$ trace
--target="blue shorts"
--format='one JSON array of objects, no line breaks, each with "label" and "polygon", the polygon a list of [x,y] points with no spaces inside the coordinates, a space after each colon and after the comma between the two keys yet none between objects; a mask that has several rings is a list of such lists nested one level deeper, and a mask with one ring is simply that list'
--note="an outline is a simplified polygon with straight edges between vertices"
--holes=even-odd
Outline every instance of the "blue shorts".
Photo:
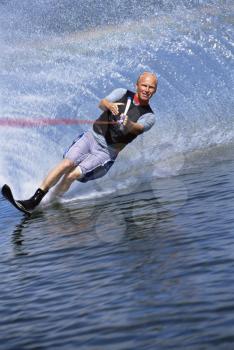
[{"label": "blue shorts", "polygon": [[113,164],[117,155],[111,153],[109,149],[100,145],[96,140],[93,135],[91,131],[89,131],[78,136],[78,138],[74,140],[72,144],[64,154],[64,158],[68,159],[74,162],[75,165],[80,167],[82,173],[82,177],[78,179],[78,181],[85,182],[102,177],[106,174]]}]

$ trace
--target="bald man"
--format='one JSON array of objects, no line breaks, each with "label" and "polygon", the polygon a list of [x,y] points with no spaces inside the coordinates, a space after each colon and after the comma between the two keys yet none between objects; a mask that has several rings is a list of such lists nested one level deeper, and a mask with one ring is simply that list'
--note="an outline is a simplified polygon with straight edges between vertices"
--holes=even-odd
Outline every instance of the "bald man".
[{"label": "bald man", "polygon": [[149,130],[155,124],[155,116],[149,104],[150,100],[157,90],[157,78],[155,74],[148,72],[144,72],[137,79],[135,93],[122,87],[113,91],[106,97],[100,101],[99,107],[103,112],[100,116],[94,123],[92,129],[83,134],[78,136],[77,138],[65,153],[64,158],[57,166],[51,170],[33,196],[27,200],[16,200],[24,209],[31,211],[37,206],[48,191],[55,185],[54,194],[60,196],[69,189],[72,183],[76,180],[84,182],[99,178],[105,175],[113,164],[118,154],[124,147],[135,139],[140,134]]}]

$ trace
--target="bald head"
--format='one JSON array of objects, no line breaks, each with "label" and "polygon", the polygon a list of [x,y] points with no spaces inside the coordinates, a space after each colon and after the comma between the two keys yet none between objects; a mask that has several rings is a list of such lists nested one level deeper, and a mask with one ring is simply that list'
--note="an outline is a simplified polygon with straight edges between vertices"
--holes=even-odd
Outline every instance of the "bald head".
[{"label": "bald head", "polygon": [[157,81],[158,83],[157,77],[154,73],[148,72],[143,72],[138,78],[136,84],[136,93],[138,97],[139,101],[141,105],[147,105],[152,96],[154,95],[157,89]]},{"label": "bald head", "polygon": [[154,73],[145,71],[146,72],[141,73],[138,78],[137,80],[137,84],[138,84],[140,80],[145,78],[149,78],[153,81],[154,81],[155,86],[157,87],[158,80],[156,75]]}]

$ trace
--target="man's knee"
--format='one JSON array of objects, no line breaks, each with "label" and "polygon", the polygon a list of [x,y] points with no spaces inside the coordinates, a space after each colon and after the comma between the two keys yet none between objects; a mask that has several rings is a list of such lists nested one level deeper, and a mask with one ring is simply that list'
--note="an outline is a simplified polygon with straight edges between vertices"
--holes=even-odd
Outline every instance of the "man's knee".
[{"label": "man's knee", "polygon": [[62,162],[62,166],[64,170],[68,171],[74,169],[75,165],[73,161],[69,159],[64,159]]},{"label": "man's knee", "polygon": [[71,171],[66,175],[66,179],[68,182],[72,182],[79,179],[82,175],[82,172],[79,166],[75,169],[76,170]]}]

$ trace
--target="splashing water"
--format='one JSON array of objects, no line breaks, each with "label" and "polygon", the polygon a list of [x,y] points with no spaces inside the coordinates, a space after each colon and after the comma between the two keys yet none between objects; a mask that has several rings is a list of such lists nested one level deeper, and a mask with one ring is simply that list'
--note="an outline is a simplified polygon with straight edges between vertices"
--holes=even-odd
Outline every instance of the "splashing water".
[{"label": "splashing water", "polygon": [[[3,53],[1,64],[1,98],[0,103],[1,113],[0,120],[23,121],[29,124],[21,128],[8,125],[0,125],[0,139],[1,145],[0,164],[1,170],[0,183],[7,182],[14,186],[16,195],[29,195],[52,166],[56,164],[61,158],[63,151],[80,132],[90,128],[90,121],[95,120],[99,114],[97,106],[99,100],[115,88],[122,87],[133,89],[136,78],[143,70],[155,71],[159,77],[158,93],[152,101],[152,107],[156,114],[157,122],[153,129],[140,137],[123,151],[115,165],[104,179],[99,179],[98,184],[81,185],[84,195],[106,193],[126,187],[147,176],[165,176],[178,174],[183,169],[185,160],[192,151],[204,150],[215,145],[228,145],[234,141],[233,102],[233,81],[232,64],[233,54],[231,41],[233,33],[231,17],[233,6],[232,1],[149,1],[145,2],[129,1],[126,9],[126,2],[120,1],[101,3],[97,1],[53,1],[39,0],[32,8],[30,1],[18,1],[0,2],[2,28],[0,46]],[[41,120],[56,120],[54,124],[41,125]],[[76,120],[78,125],[69,125],[65,120]],[[30,121],[38,122],[38,127],[29,127]]]}]

